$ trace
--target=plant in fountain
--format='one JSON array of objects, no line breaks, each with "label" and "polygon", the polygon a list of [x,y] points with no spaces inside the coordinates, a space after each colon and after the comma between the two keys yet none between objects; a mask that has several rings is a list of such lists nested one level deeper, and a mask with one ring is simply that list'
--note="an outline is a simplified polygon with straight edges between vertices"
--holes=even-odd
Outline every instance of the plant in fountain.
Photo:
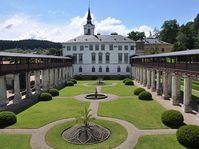
[{"label": "plant in fountain", "polygon": [[64,139],[70,143],[77,144],[93,144],[101,142],[107,139],[110,135],[110,131],[107,129],[99,125],[93,124],[90,123],[95,120],[95,119],[91,113],[91,110],[85,107],[84,111],[82,112],[81,116],[80,116],[76,118],[76,122],[80,123],[80,125],[77,125],[70,128],[64,131],[62,135]]}]

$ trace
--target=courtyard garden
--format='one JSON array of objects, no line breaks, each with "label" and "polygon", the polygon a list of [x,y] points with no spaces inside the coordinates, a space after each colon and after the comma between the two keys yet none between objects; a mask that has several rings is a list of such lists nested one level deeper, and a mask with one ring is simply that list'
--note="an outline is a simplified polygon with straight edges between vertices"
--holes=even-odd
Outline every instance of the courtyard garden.
[{"label": "courtyard garden", "polygon": [[[13,146],[17,146],[22,149],[34,148],[33,142],[29,140],[34,133],[41,133],[36,140],[45,140],[40,144],[59,149],[65,148],[72,149],[105,149],[114,148],[118,146],[125,148],[125,145],[129,143],[129,137],[132,138],[131,143],[136,137],[138,141],[134,143],[135,147],[130,147],[136,149],[154,148],[153,149],[159,148],[164,149],[184,149],[184,147],[178,143],[175,133],[176,133],[176,129],[170,129],[171,127],[162,122],[161,118],[166,109],[160,105],[157,101],[151,98],[149,93],[144,90],[138,88],[131,83],[123,83],[122,80],[106,80],[104,85],[97,87],[99,93],[104,93],[109,96],[116,95],[115,99],[100,101],[86,100],[76,100],[77,95],[95,93],[96,81],[79,81],[72,86],[67,86],[59,91],[59,93],[49,101],[41,101],[20,113],[16,115],[17,121],[14,125],[9,126],[4,130],[10,132],[7,135],[6,132],[0,133],[0,146],[6,146],[5,149],[12,149]],[[92,114],[96,119],[91,122],[91,125],[96,124],[108,129],[111,133],[110,137],[104,141],[93,145],[80,145],[72,144],[63,139],[62,133],[66,130],[80,124],[81,123],[74,121],[85,108],[85,107],[90,108]],[[26,134],[11,134],[11,130],[20,130],[26,131],[30,132]],[[145,91],[143,100],[139,95]],[[171,115],[176,112],[171,111]],[[151,131],[151,136],[147,133]],[[136,131],[131,134],[130,135],[131,131]],[[10,145],[12,141],[12,147]],[[171,117],[173,121],[172,115]]]}]

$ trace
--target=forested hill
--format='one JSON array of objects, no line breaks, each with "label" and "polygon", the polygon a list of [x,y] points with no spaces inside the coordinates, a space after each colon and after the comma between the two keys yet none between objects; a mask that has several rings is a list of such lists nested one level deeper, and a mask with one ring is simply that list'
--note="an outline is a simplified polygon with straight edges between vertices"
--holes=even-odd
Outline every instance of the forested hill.
[{"label": "forested hill", "polygon": [[13,49],[17,48],[18,49],[24,49],[22,50],[31,49],[46,49],[53,48],[58,49],[62,48],[62,47],[61,43],[57,43],[49,41],[43,40],[35,40],[32,39],[28,40],[24,40],[14,41],[4,40],[0,40],[0,50]]}]

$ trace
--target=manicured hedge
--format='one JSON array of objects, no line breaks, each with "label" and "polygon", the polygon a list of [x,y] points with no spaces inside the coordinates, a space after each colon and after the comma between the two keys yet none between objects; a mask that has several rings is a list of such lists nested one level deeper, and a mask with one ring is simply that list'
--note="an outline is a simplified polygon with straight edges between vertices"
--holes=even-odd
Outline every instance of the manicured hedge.
[{"label": "manicured hedge", "polygon": [[146,90],[143,88],[138,88],[134,90],[134,95],[138,95],[142,92]]},{"label": "manicured hedge", "polygon": [[0,128],[3,128],[14,124],[18,121],[17,120],[15,113],[8,111],[2,111],[4,112],[0,112]]},{"label": "manicured hedge", "polygon": [[144,91],[140,93],[138,97],[139,99],[144,100],[153,100],[152,97],[151,93],[146,91]]},{"label": "manicured hedge", "polygon": [[129,78],[125,78],[124,80],[123,78],[123,83],[124,83],[129,80],[132,80]]},{"label": "manicured hedge", "polygon": [[57,96],[59,96],[59,91],[57,89],[53,88],[51,89],[49,89],[48,92],[49,93],[54,97]]},{"label": "manicured hedge", "polygon": [[49,93],[44,92],[43,94],[42,92],[39,98],[40,101],[47,101],[52,100],[52,95]]},{"label": "manicured hedge", "polygon": [[176,134],[178,142],[182,145],[186,147],[186,148],[190,148],[197,149],[199,148],[199,126],[193,125],[185,125],[187,126],[183,126],[178,129]]},{"label": "manicured hedge", "polygon": [[75,79],[71,79],[71,81],[75,84],[77,84],[77,81]]},{"label": "manicured hedge", "polygon": [[131,80],[126,80],[125,83],[125,85],[132,85],[130,86],[134,85],[134,82]]},{"label": "manicured hedge", "polygon": [[67,81],[66,86],[74,86],[74,83],[71,81]]},{"label": "manicured hedge", "polygon": [[174,128],[176,128],[181,126],[185,123],[182,122],[184,122],[184,118],[182,114],[181,113],[181,112],[174,110],[168,110],[164,112],[161,117],[162,122],[167,126]]}]

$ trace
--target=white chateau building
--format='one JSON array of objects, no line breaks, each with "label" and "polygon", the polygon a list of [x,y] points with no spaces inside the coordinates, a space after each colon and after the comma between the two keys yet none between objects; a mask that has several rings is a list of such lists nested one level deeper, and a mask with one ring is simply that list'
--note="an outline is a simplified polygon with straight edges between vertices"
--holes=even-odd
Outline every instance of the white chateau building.
[{"label": "white chateau building", "polygon": [[89,7],[87,19],[87,24],[84,25],[84,35],[79,36],[64,43],[63,44],[63,56],[73,56],[73,75],[76,76],[117,76],[115,77],[124,76],[130,76],[132,72],[130,62],[130,56],[135,55],[136,47],[136,43],[132,40],[116,33],[112,33],[111,35],[101,35],[99,34],[95,35],[95,25],[92,24],[92,20],[90,11]]}]

